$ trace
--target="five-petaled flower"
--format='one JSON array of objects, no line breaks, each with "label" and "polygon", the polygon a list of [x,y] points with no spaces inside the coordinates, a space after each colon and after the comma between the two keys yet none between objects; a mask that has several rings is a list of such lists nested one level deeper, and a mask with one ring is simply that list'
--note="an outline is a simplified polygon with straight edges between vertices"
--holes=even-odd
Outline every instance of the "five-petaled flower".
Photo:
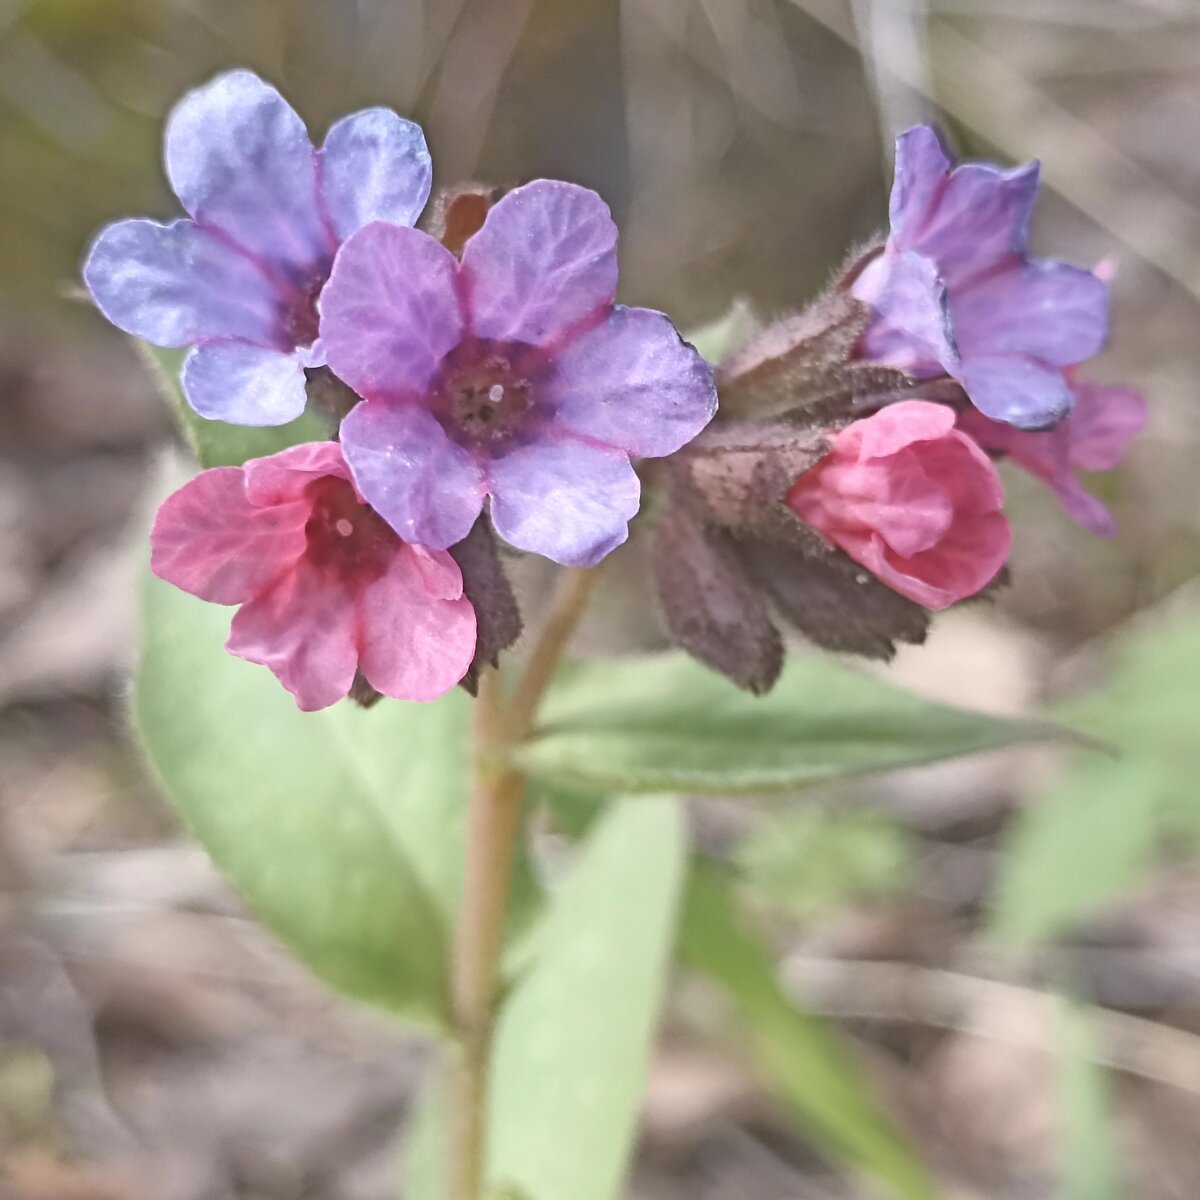
[{"label": "five-petaled flower", "polygon": [[983,589],[1005,564],[1011,545],[1011,529],[1002,512],[1003,490],[992,462],[970,438],[955,428],[955,413],[948,407],[919,400],[899,402],[842,429],[830,438],[831,453],[797,479],[786,497],[796,514],[895,591],[930,610],[940,610]]},{"label": "five-petaled flower", "polygon": [[305,368],[323,365],[316,304],[340,242],[370,221],[385,220],[411,226],[425,205],[431,182],[430,160],[421,128],[383,107],[348,115],[330,128],[322,149],[315,150],[300,118],[275,89],[247,70],[231,70],[185,96],[169,115],[165,138],[165,164],[170,183],[190,217],[165,225],[146,219],[123,220],[101,231],[84,265],[84,279],[102,312],[118,327],[160,346],[194,346],[183,367],[183,387],[190,404],[204,416],[247,425],[275,425],[297,418],[305,406]]},{"label": "five-petaled flower", "polygon": [[151,535],[153,572],[184,590],[214,603],[242,606],[233,618],[228,651],[269,668],[305,711],[324,708],[347,695],[359,671],[376,691],[398,699],[431,700],[454,688],[470,667],[476,643],[476,619],[457,564],[447,552],[408,545],[356,494],[337,443],[309,443],[233,467],[205,470],[167,499],[160,508]]},{"label": "five-petaled flower", "polygon": [[444,549],[466,536],[489,495],[495,528],[511,545],[571,565],[592,565],[627,538],[628,522],[640,507],[640,483],[629,459],[669,455],[696,436],[716,411],[712,370],[660,312],[613,305],[617,281],[616,230],[605,204],[594,192],[567,183],[539,180],[510,192],[493,207],[458,259],[433,237],[413,229],[380,223],[367,226],[344,243],[321,299],[321,335],[331,369],[365,399],[342,421],[341,441],[356,484],[369,503],[408,541]]},{"label": "five-petaled flower", "polygon": [[1108,295],[1106,283],[1095,274],[1056,261],[1031,258],[1027,251],[1029,223],[1037,192],[1039,168],[1036,162],[1006,171],[980,162],[954,167],[934,130],[920,125],[899,136],[890,209],[891,230],[884,251],[866,266],[853,286],[854,295],[874,307],[874,317],[860,344],[863,357],[905,368],[920,378],[948,374],[961,384],[974,406],[991,419],[1034,431],[1052,426],[1068,413],[1073,398],[1062,368],[1081,362],[1100,351],[1107,333]]},{"label": "five-petaled flower", "polygon": [[989,452],[1001,454],[1049,487],[1067,512],[1077,523],[1098,536],[1109,537],[1115,534],[1116,524],[1107,506],[1084,488],[1075,471],[1110,471],[1118,466],[1131,440],[1143,429],[1147,418],[1146,400],[1132,388],[1091,383],[1067,373],[1074,400],[1071,414],[1054,429],[1040,432],[1026,432],[988,419],[971,409],[960,413],[958,426]]}]

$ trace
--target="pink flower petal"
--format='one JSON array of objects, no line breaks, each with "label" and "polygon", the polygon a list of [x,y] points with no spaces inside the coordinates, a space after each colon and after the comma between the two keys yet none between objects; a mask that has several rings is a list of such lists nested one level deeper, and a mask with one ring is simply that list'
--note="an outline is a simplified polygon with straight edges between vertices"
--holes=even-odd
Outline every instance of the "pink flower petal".
[{"label": "pink flower petal", "polygon": [[567,334],[580,323],[599,318],[615,296],[617,282],[616,229],[605,203],[593,191],[564,182],[539,180],[509,192],[489,212],[482,228],[467,243],[462,260],[473,330],[478,337],[504,341],[518,341],[541,347]]},{"label": "pink flower petal", "polygon": [[252,503],[259,506],[276,505],[298,499],[314,479],[330,476],[349,480],[350,475],[338,443],[327,441],[299,444],[266,457],[248,460],[244,465],[246,495]]},{"label": "pink flower petal", "polygon": [[221,604],[236,604],[247,600],[291,568],[305,550],[305,527],[310,507],[301,501],[266,509],[254,507],[246,497],[244,472],[238,467],[206,470],[170,496],[160,507],[151,532],[151,568],[157,576],[202,599]]},{"label": "pink flower petal", "polygon": [[226,649],[234,655],[268,667],[304,711],[313,711],[333,704],[348,693],[358,667],[358,624],[354,597],[349,590],[303,558],[271,586],[243,605],[235,615]]},{"label": "pink flower petal", "polygon": [[[360,665],[369,683],[379,691],[398,700],[430,701],[446,693],[464,677],[471,663],[476,645],[476,617],[471,603],[462,594],[462,580],[456,564],[445,551],[433,553],[402,546],[384,576],[367,586],[359,600],[362,628]],[[458,598],[447,598],[434,594],[428,586],[431,565],[437,566],[443,591],[450,575],[457,575]]]}]

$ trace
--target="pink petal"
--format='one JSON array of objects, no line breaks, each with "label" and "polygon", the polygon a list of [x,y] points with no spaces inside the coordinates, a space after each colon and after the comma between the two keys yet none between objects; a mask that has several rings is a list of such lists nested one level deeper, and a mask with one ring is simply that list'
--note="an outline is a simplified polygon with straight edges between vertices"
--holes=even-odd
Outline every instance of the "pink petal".
[{"label": "pink petal", "polygon": [[348,693],[358,667],[358,632],[354,598],[346,588],[301,558],[292,569],[279,578],[275,584],[242,606],[233,619],[227,650],[237,656],[268,667],[305,712],[330,706]]},{"label": "pink petal", "polygon": [[329,476],[350,479],[339,443],[328,441],[298,444],[266,457],[248,460],[244,465],[246,494],[253,505],[264,506],[285,503],[300,498],[306,488],[314,479]]},{"label": "pink petal", "polygon": [[671,454],[690,441],[708,424],[717,409],[712,370],[693,347],[682,340],[667,316],[650,310],[615,306],[604,323],[584,334],[556,357],[555,371],[541,395],[554,409],[554,425],[621,450],[634,457],[658,457]]},{"label": "pink petal", "polygon": [[834,437],[833,446],[838,456],[853,454],[861,459],[885,458],[915,443],[934,440],[945,436],[954,428],[955,414],[949,407],[922,400],[907,400],[886,406],[871,417],[855,422]]},{"label": "pink petal", "polygon": [[289,570],[304,551],[309,506],[301,501],[269,508],[257,508],[247,499],[243,469],[230,467],[204,471],[169,497],[160,507],[151,532],[151,568],[157,576],[200,598],[223,605],[244,602]]},{"label": "pink petal", "polygon": [[482,228],[467,242],[462,261],[473,330],[478,337],[506,341],[518,341],[541,347],[567,334],[582,322],[597,319],[613,300],[617,286],[616,229],[605,203],[593,191],[564,182],[539,180],[509,192],[489,212]]},{"label": "pink petal", "polygon": [[[397,553],[386,574],[366,587],[358,602],[362,625],[361,667],[369,683],[383,694],[402,700],[430,701],[446,693],[464,677],[471,663],[476,645],[476,617],[471,603],[462,594],[461,574],[448,553],[421,551],[405,546]],[[450,574],[458,575],[458,598],[445,598],[434,593],[428,586],[430,567],[436,563],[443,591]]]},{"label": "pink petal", "polygon": [[377,222],[351,236],[338,252],[330,279],[320,296],[320,334],[330,369],[367,400],[414,399],[422,397],[445,355],[460,342],[464,327],[457,291],[458,262],[437,240],[418,230]]},{"label": "pink petal", "polygon": [[1148,408],[1144,397],[1134,389],[1116,386],[1107,386],[1075,380],[1071,385],[1076,403],[1067,422],[1070,432],[1069,458],[1073,466],[1087,471],[1106,471],[1118,466],[1130,443],[1145,427],[1148,417]]}]

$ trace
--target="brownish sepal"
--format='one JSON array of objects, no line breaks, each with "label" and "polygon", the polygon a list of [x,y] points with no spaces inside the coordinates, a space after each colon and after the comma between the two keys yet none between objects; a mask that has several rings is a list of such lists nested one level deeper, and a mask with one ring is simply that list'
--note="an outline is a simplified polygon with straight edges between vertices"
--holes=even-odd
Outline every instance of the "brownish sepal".
[{"label": "brownish sepal", "polygon": [[363,709],[370,709],[383,698],[382,693],[378,692],[367,680],[360,669],[356,674],[350,688],[348,695],[353,702]]},{"label": "brownish sepal", "polygon": [[674,640],[697,659],[733,680],[740,687],[755,693],[765,693],[776,682],[783,664],[784,644],[756,587],[744,571],[737,548],[728,535],[708,528],[684,503],[670,502],[661,514],[654,565],[656,587],[666,624]]},{"label": "brownish sepal", "polygon": [[513,644],[520,635],[523,625],[519,608],[503,565],[489,517],[484,512],[476,521],[468,536],[449,550],[463,574],[464,592],[476,611],[477,638],[474,658],[460,685],[473,696],[477,694],[479,674],[486,665],[497,666],[501,652]]},{"label": "brownish sepal", "polygon": [[428,211],[425,228],[457,257],[461,257],[467,241],[481,228],[491,206],[503,195],[504,189],[477,183],[468,183],[441,190],[435,197]]},{"label": "brownish sepal", "polygon": [[854,350],[871,317],[871,308],[842,287],[839,280],[802,312],[773,323],[718,365],[716,376],[720,404],[718,420],[816,419],[827,425],[839,424],[882,404],[910,393],[915,381],[901,369],[854,360]]}]

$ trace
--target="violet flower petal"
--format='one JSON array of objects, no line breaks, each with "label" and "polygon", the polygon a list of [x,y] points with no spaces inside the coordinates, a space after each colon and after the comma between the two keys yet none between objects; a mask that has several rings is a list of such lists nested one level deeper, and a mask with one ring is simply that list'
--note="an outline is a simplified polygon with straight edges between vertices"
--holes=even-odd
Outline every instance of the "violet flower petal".
[{"label": "violet flower petal", "polygon": [[302,120],[277,91],[248,70],[233,70],[220,75],[186,95],[172,111],[165,133],[165,156],[168,178],[185,209],[200,223],[222,231],[293,285],[307,286],[316,268],[335,248],[331,231],[323,220],[318,207],[316,155]]},{"label": "violet flower petal", "polygon": [[436,419],[417,403],[384,403],[373,401],[357,405],[341,423],[341,444],[355,484],[362,496],[388,523],[405,542],[445,550],[466,536],[482,508],[484,492],[483,472],[470,452],[450,439]]},{"label": "violet flower petal", "polygon": [[952,294],[951,311],[959,344],[965,356],[980,353],[1017,353],[1029,355],[1060,367],[1083,361],[1102,350],[1107,331],[1109,303],[1107,285],[1092,273],[1047,259],[1024,262],[1014,262],[1010,268]]},{"label": "violet flower petal", "polygon": [[660,457],[673,453],[697,435],[716,414],[716,396],[712,370],[691,345],[683,341],[668,317],[652,310],[615,306],[605,322],[583,335],[556,358],[554,374],[541,395],[554,409],[554,426],[622,450],[633,457]]},{"label": "violet flower petal", "polygon": [[945,372],[956,375],[959,362],[950,316],[946,287],[932,259],[912,251],[906,251],[893,258],[880,258],[871,263],[854,288],[854,295],[874,305],[875,317],[862,339],[863,352],[869,358],[890,363],[919,376]]},{"label": "violet flower petal", "polygon": [[141,218],[109,224],[96,238],[83,268],[83,277],[100,310],[116,327],[160,346],[180,347],[204,338],[237,337],[263,345],[282,345],[282,329],[275,289],[250,258],[188,219],[165,225]]},{"label": "violet flower petal", "polygon": [[303,414],[306,402],[306,380],[298,355],[235,341],[222,340],[201,344],[185,358],[182,375],[182,385],[190,405],[203,417],[246,426],[270,426],[284,424]]},{"label": "violet flower petal", "polygon": [[509,192],[490,210],[482,227],[467,243],[462,260],[473,330],[480,337],[542,346],[568,335],[579,323],[598,318],[615,297],[617,282],[616,229],[604,200],[590,190],[560,181],[538,180]]},{"label": "violet flower petal", "polygon": [[1046,429],[1060,421],[1070,412],[1072,397],[1061,371],[1029,357],[1018,355],[983,355],[971,357],[963,361],[961,380],[973,404],[986,416],[1026,430]]},{"label": "violet flower petal", "polygon": [[338,238],[343,240],[367,224],[378,220],[406,226],[413,226],[428,200],[432,179],[431,159],[421,127],[388,109],[377,107],[351,114],[331,125],[319,156],[320,186],[328,217]]},{"label": "violet flower petal", "polygon": [[368,401],[422,397],[445,355],[459,343],[465,327],[456,292],[457,260],[437,240],[418,230],[377,222],[363,228],[344,242],[320,299],[320,333],[329,365],[335,374]]},{"label": "violet flower petal", "polygon": [[640,507],[640,483],[625,454],[589,445],[567,436],[560,439],[543,437],[492,461],[490,472],[493,522],[499,535],[513,546],[570,566],[593,566],[628,538],[628,524]]}]

